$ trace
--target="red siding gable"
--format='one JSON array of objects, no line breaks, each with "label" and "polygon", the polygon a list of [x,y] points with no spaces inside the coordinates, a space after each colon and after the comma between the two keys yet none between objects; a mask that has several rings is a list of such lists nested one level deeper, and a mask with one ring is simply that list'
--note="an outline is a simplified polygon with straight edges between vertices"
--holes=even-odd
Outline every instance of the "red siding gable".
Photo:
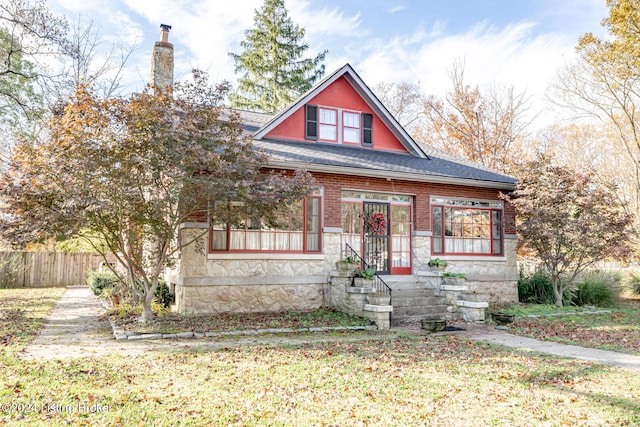
[{"label": "red siding gable", "polygon": [[[373,147],[368,149],[401,152],[408,152],[407,150],[356,91],[343,75],[310,100],[308,104],[373,114]],[[291,141],[305,141],[305,105],[301,105],[298,109],[263,137],[270,139],[279,139]],[[315,143],[315,141],[306,140],[311,143]]]}]

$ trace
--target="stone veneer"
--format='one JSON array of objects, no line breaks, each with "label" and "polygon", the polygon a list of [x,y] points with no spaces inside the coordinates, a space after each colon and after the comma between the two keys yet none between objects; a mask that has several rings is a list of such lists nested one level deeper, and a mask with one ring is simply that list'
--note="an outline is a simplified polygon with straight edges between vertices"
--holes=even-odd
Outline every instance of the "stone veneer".
[{"label": "stone veneer", "polygon": [[[174,285],[176,300],[176,309],[181,313],[206,314],[225,312],[260,312],[292,310],[310,310],[329,305],[329,272],[335,270],[335,263],[340,257],[340,234],[329,230],[323,233],[323,247],[326,254],[264,254],[256,253],[208,254],[202,248],[207,248],[207,235],[200,236],[195,243],[184,248],[177,267],[166,275],[167,280]],[[194,239],[202,231],[196,223],[181,229],[182,239]]]},{"label": "stone veneer", "polygon": [[[493,257],[472,257],[468,260],[458,256],[440,256],[440,258],[447,261],[447,267],[445,271],[455,273],[465,273],[467,278],[466,283],[470,293],[482,294],[486,296],[486,302],[493,303],[518,302],[518,292],[517,288],[518,272],[516,253],[517,239],[510,235],[504,238],[505,252],[506,256],[500,260]],[[431,254],[431,240],[430,233],[416,233],[413,238],[413,269],[416,274],[430,270],[428,266],[429,256],[425,257],[419,256],[419,254]]]},{"label": "stone veneer", "polygon": [[[335,300],[337,295],[331,295],[330,278],[341,255],[341,229],[325,228],[323,235],[323,254],[281,254],[241,253],[207,254],[208,234],[197,224],[187,224],[181,231],[183,239],[197,239],[196,243],[183,248],[177,267],[167,273],[166,279],[174,286],[177,310],[184,313],[203,314],[225,312],[250,312],[317,309],[322,306],[332,305],[339,309],[346,301]],[[466,273],[469,292],[485,295],[488,302],[517,302],[517,267],[515,257],[516,238],[505,238],[505,252],[510,255],[500,260],[477,257],[469,261],[459,257],[440,257],[449,263],[446,271]],[[413,267],[414,275],[427,270],[431,243],[430,233],[415,233],[413,237]],[[362,308],[366,299],[364,294],[359,302],[357,295],[352,295],[350,303]]]}]

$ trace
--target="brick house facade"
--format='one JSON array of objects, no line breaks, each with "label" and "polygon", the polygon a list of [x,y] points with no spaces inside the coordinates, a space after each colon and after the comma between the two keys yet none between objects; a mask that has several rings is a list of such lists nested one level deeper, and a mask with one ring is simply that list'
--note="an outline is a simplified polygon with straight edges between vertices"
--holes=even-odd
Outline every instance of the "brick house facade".
[{"label": "brick house facade", "polygon": [[428,261],[435,257],[448,261],[447,271],[466,273],[469,292],[482,294],[486,300],[494,302],[517,301],[517,277],[514,209],[500,198],[500,193],[513,190],[515,179],[466,162],[427,152],[429,146],[417,144],[396,121],[348,63],[327,77],[285,110],[275,115],[240,111],[246,133],[258,148],[268,153],[270,160],[264,169],[287,170],[305,169],[311,173],[319,190],[300,203],[296,216],[287,219],[285,226],[273,226],[253,217],[243,225],[186,223],[180,232],[191,236],[210,227],[197,246],[209,249],[203,252],[189,247],[182,251],[178,266],[166,275],[175,288],[177,309],[182,312],[200,313],[303,310],[336,304],[336,262],[345,256],[346,249],[353,250],[382,277],[417,277],[429,269]]}]

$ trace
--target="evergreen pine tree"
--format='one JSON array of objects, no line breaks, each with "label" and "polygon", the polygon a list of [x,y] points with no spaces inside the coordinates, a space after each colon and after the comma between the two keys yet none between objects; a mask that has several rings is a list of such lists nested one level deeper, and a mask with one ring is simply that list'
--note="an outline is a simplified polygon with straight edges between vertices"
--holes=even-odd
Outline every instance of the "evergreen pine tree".
[{"label": "evergreen pine tree", "polygon": [[255,10],[254,27],[245,32],[246,38],[240,44],[244,50],[241,54],[229,53],[235,63],[235,72],[240,75],[237,91],[229,97],[233,107],[249,110],[273,113],[285,107],[313,86],[315,82],[324,75],[323,61],[327,51],[320,53],[314,58],[301,58],[309,46],[302,41],[306,31],[292,22],[284,5],[284,0],[265,0],[262,10]]}]

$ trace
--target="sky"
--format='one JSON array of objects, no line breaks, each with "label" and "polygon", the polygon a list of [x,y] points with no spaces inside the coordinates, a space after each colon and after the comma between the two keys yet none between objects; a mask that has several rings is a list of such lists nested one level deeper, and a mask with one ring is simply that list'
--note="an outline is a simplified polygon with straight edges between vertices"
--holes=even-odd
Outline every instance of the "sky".
[{"label": "sky", "polygon": [[[307,56],[311,57],[327,49],[325,64],[327,74],[349,62],[370,88],[382,82],[389,83],[411,82],[419,84],[425,94],[442,97],[451,86],[449,73],[455,62],[464,62],[465,82],[473,86],[511,86],[530,97],[535,112],[550,108],[545,101],[548,87],[560,67],[574,59],[578,38],[587,31],[604,37],[601,21],[609,13],[603,0],[284,0],[291,19],[306,30]],[[192,68],[198,68],[208,72],[213,81],[235,81],[234,68],[229,52],[240,53],[246,30],[252,28],[255,10],[261,8],[262,0],[49,0],[47,4],[54,12],[82,22],[93,21],[104,47],[116,44],[139,46],[125,68],[124,82],[131,91],[140,90],[149,80],[150,56],[154,42],[159,40],[161,22],[172,26],[169,38],[175,49],[175,80],[187,78]]]}]

